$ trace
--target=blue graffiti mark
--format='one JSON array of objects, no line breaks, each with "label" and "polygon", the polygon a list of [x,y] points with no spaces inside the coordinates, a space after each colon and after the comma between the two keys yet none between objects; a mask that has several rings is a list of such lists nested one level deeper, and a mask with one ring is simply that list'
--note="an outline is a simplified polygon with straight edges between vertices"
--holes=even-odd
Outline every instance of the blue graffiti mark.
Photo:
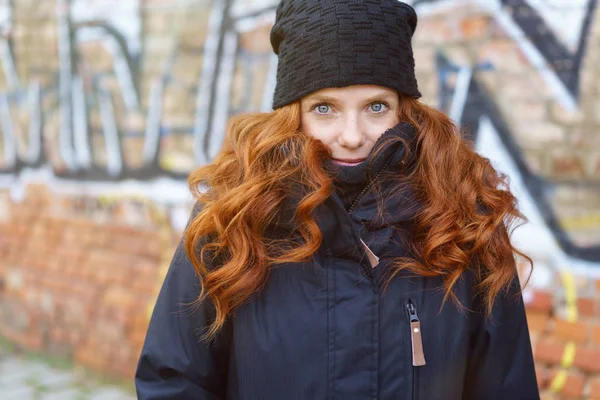
[{"label": "blue graffiti mark", "polygon": [[494,70],[493,64],[488,61],[481,62],[472,67],[462,66],[451,62],[445,55],[442,50],[438,50],[435,55],[435,61],[438,78],[439,90],[438,108],[446,113],[450,112],[452,105],[452,101],[454,97],[456,88],[456,79],[458,74],[465,68],[472,68],[473,71],[489,71]]},{"label": "blue graffiti mark", "polygon": [[523,0],[501,0],[504,7],[515,10],[511,13],[512,18],[533,44],[540,52],[574,98],[579,98],[580,73],[584,57],[592,21],[598,0],[592,0],[588,3],[577,49],[574,53],[570,51],[559,40],[536,10]]},{"label": "blue graffiti mark", "polygon": [[[543,218],[562,250],[568,255],[582,260],[596,262],[600,261],[600,246],[584,247],[575,244],[561,225],[555,212],[547,196],[555,185],[552,181],[536,175],[527,164],[517,143],[511,131],[495,103],[492,96],[477,80],[477,76],[473,75],[468,87],[467,99],[462,110],[461,120],[467,138],[476,142],[482,116],[487,116],[498,133],[501,141],[507,149],[517,168],[524,185],[534,201]],[[451,73],[456,73],[459,67],[450,63],[444,55],[438,55],[440,69],[439,76],[447,77]],[[445,90],[449,99],[452,89],[448,85]],[[484,68],[490,68],[491,66],[484,64]]]}]

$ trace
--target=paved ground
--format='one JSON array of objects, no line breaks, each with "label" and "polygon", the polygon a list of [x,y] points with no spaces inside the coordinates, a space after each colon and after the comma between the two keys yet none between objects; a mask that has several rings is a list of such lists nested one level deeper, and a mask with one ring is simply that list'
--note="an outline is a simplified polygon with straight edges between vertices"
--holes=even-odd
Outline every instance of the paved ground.
[{"label": "paved ground", "polygon": [[102,382],[85,371],[77,369],[70,369],[53,365],[49,362],[27,356],[18,355],[0,346],[0,400],[123,400],[132,400],[136,398],[133,391],[129,391],[121,386],[114,386]]}]

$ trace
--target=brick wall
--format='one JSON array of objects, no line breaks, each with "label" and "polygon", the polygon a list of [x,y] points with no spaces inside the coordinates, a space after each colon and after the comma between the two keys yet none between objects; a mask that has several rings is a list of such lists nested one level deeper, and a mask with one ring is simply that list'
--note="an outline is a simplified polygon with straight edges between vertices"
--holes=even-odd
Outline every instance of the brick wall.
[{"label": "brick wall", "polygon": [[[31,184],[26,187],[23,199],[14,202],[6,191],[0,193],[0,335],[28,349],[52,354],[122,378],[131,378],[143,342],[150,310],[182,231],[171,227],[167,209],[137,197],[103,198],[55,194],[45,184]],[[528,287],[525,292],[527,312],[539,383],[546,399],[579,398],[600,398],[600,281],[565,272],[552,277],[552,291]]]},{"label": "brick wall", "polygon": [[[155,205],[133,199],[110,200],[103,205],[93,198],[67,196],[51,193],[45,185],[28,185],[23,201],[12,202],[6,193],[2,193],[4,217],[0,223],[0,335],[29,350],[40,351],[73,361],[116,376],[128,377],[132,375],[144,338],[149,316],[156,294],[180,236],[170,226],[164,210]],[[135,225],[131,223],[131,216],[136,212],[142,216]]]},{"label": "brick wall", "polygon": [[600,280],[585,280],[579,279],[579,283],[591,288],[586,295],[576,299],[573,303],[577,313],[577,318],[569,318],[566,298],[557,291],[536,291],[531,294],[532,298],[527,306],[527,316],[531,334],[539,386],[545,399],[581,398],[600,399],[600,318]]}]

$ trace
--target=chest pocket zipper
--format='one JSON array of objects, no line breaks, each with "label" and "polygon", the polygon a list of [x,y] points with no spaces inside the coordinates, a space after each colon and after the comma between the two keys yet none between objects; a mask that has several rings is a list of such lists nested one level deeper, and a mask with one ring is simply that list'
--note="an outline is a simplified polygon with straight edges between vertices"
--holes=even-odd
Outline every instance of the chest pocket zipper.
[{"label": "chest pocket zipper", "polygon": [[418,317],[416,304],[410,299],[406,303],[406,308],[408,313],[409,319],[411,343],[412,367],[413,376],[412,377],[412,399],[414,400],[418,399],[419,386],[418,383],[419,367],[426,365],[422,341],[421,328],[420,321]]}]

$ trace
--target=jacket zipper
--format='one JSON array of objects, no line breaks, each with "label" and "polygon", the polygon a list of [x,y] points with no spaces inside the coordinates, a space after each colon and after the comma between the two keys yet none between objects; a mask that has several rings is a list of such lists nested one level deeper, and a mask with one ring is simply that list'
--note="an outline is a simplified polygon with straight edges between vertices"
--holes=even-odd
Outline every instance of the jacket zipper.
[{"label": "jacket zipper", "polygon": [[[363,189],[352,203],[347,212],[350,217],[355,207],[364,196],[370,188],[376,181],[381,173],[385,170],[385,168],[391,161],[392,157],[390,157],[374,177]],[[372,276],[372,269],[378,265],[379,261],[379,257],[377,257],[357,233],[357,236],[362,245],[368,260],[370,264],[370,268],[367,268],[366,271],[368,276]]]},{"label": "jacket zipper", "polygon": [[406,308],[409,316],[409,320],[411,343],[412,366],[413,371],[412,378],[412,399],[414,400],[418,399],[418,379],[419,369],[418,367],[426,365],[423,348],[421,330],[420,321],[418,317],[416,304],[410,298],[406,303]]},{"label": "jacket zipper", "polygon": [[379,176],[385,169],[392,159],[392,157],[390,157],[375,176],[365,187],[353,202],[347,212],[348,212],[349,216],[353,212],[355,207],[362,198],[370,188],[375,182]]},{"label": "jacket zipper", "polygon": [[[356,229],[352,228],[353,235],[357,243],[363,246],[363,254],[365,254],[365,258],[367,259],[367,263],[361,260],[360,265],[362,266],[365,273],[369,278],[373,278],[373,269],[371,265],[371,260],[365,248],[366,244],[362,240]],[[341,201],[336,195],[330,197],[331,200],[340,208],[345,211],[346,210]],[[348,213],[349,223],[352,224],[352,223]]]}]

